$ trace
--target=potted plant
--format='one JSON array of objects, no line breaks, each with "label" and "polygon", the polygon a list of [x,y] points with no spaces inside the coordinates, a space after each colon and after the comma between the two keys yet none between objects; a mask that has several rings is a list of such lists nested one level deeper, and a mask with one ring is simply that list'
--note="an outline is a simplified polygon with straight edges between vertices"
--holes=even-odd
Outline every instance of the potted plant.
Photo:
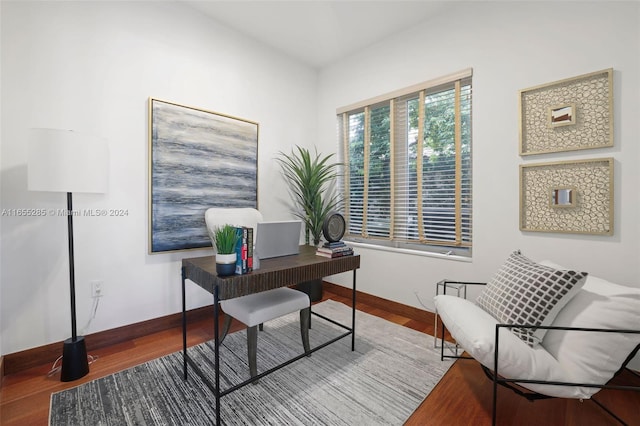
[{"label": "potted plant", "polygon": [[209,231],[209,235],[213,242],[216,250],[216,271],[219,276],[226,276],[235,274],[236,258],[236,246],[239,239],[239,236],[235,227],[229,224],[214,228],[213,232]]},{"label": "potted plant", "polygon": [[[288,154],[281,151],[277,160],[288,183],[294,204],[294,215],[303,221],[305,228],[305,244],[312,242],[314,246],[319,245],[321,240],[323,224],[328,215],[336,208],[340,201],[340,196],[334,191],[335,187],[334,182],[338,175],[338,167],[342,164],[331,161],[334,154],[323,156],[316,151],[313,155],[308,149],[297,146]],[[312,302],[321,299],[322,295],[322,279],[299,284],[298,288],[310,295]]]},{"label": "potted plant", "polygon": [[333,192],[331,185],[338,176],[338,167],[342,164],[329,162],[335,154],[330,154],[323,157],[316,151],[313,157],[308,149],[297,146],[290,154],[280,152],[277,160],[280,164],[284,175],[288,182],[295,206],[293,213],[302,220],[305,226],[305,243],[309,244],[312,236],[313,245],[317,246],[321,240],[323,223],[329,213],[335,209],[340,200],[339,195]]}]

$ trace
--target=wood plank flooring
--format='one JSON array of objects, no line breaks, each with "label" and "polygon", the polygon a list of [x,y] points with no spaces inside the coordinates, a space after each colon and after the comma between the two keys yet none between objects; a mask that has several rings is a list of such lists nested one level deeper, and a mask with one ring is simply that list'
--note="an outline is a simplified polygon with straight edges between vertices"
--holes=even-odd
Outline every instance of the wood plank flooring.
[{"label": "wood plank flooring", "polygon": [[[51,364],[43,365],[6,376],[0,391],[0,424],[8,426],[19,425],[47,425],[48,419],[50,393],[65,389],[99,378],[181,349],[182,343],[180,326],[107,347],[91,354],[99,357],[90,367],[90,373],[82,379],[69,383],[60,382],[59,373],[47,378]],[[472,360],[458,360],[428,397],[407,421],[405,425],[475,425],[491,425],[491,398],[492,384],[483,373],[478,363]],[[547,425],[588,426],[613,425],[618,424],[592,401],[562,400],[548,400],[529,402],[506,389],[499,389],[498,425]],[[640,392],[627,392],[603,390],[595,396],[632,426],[640,425]],[[357,309],[428,334],[433,334],[433,320],[423,322],[387,311],[379,306],[358,302]],[[188,345],[194,345],[212,338],[212,320],[201,320],[189,325]],[[350,299],[325,290],[324,297],[350,305]],[[627,374],[622,379],[628,384],[640,385],[640,379]],[[233,329],[237,330],[242,326],[234,322]]]}]

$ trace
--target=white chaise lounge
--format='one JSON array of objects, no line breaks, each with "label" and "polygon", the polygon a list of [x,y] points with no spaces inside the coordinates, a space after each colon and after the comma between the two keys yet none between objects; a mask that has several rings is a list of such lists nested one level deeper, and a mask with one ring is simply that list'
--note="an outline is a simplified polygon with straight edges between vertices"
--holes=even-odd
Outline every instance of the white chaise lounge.
[{"label": "white chaise lounge", "polygon": [[548,261],[535,263],[515,251],[483,290],[476,302],[450,295],[439,295],[434,298],[438,315],[454,339],[468,354],[482,364],[494,379],[494,425],[496,416],[496,384],[513,382],[539,395],[550,397],[589,399],[605,385],[640,349],[640,289],[618,285],[597,277],[574,271]]}]

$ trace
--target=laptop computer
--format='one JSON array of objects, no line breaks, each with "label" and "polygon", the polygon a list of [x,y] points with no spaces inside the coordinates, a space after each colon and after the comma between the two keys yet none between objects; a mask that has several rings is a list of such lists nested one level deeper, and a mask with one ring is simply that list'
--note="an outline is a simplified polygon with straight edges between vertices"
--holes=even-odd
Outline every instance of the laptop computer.
[{"label": "laptop computer", "polygon": [[298,220],[292,220],[290,221],[280,221],[258,222],[255,237],[255,249],[254,256],[257,252],[258,259],[266,259],[270,258],[297,254],[299,253],[300,237],[302,221]]}]

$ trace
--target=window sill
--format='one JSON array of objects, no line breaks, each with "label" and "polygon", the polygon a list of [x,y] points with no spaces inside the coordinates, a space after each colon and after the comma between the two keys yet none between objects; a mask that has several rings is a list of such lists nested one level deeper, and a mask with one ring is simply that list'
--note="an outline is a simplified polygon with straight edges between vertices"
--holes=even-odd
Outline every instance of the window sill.
[{"label": "window sill", "polygon": [[448,260],[460,262],[471,263],[473,258],[456,255],[449,255],[442,253],[437,253],[425,251],[407,249],[382,246],[352,241],[345,239],[344,241],[351,246],[355,248],[357,247],[362,248],[397,253],[407,254],[411,255],[435,258],[444,260]]}]

